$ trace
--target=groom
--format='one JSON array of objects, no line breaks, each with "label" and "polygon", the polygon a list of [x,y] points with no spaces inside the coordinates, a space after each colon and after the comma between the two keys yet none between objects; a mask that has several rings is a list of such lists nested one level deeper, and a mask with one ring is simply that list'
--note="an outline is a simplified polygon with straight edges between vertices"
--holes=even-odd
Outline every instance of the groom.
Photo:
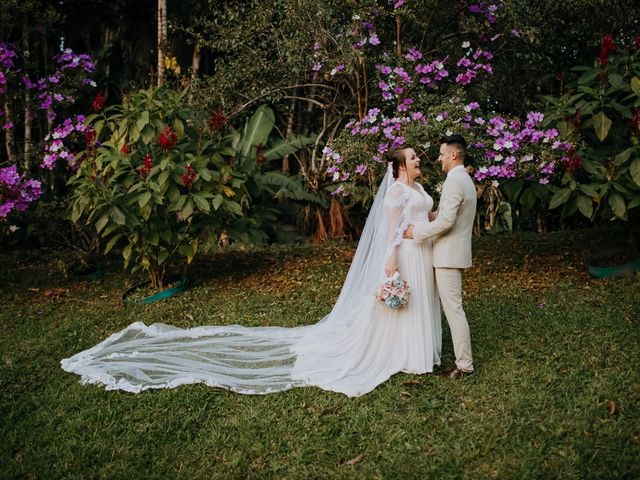
[{"label": "groom", "polygon": [[460,378],[474,371],[469,327],[462,305],[462,284],[461,279],[462,269],[469,268],[472,263],[471,245],[472,229],[474,224],[477,198],[474,185],[464,166],[464,158],[466,150],[466,141],[459,135],[451,135],[442,138],[438,160],[447,176],[443,186],[437,215],[427,221],[410,224],[404,234],[405,238],[412,239],[417,243],[433,238],[433,263],[435,270],[436,283],[444,312],[450,327],[456,361],[456,366],[442,375],[449,378]]}]

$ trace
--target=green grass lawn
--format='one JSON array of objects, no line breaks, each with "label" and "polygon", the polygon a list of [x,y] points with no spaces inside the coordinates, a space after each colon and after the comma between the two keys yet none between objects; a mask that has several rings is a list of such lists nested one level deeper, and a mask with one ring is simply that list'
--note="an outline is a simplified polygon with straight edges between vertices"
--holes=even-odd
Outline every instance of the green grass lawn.
[{"label": "green grass lawn", "polygon": [[[339,291],[355,247],[351,244],[282,248],[200,257],[192,272],[194,286],[182,295],[148,306],[122,306],[119,295],[133,280],[113,264],[102,282],[80,283],[66,278],[61,254],[36,252],[0,253],[0,478],[466,478],[640,478],[640,275],[612,280],[590,279],[583,269],[582,257],[605,246],[607,239],[590,231],[541,235],[529,234],[479,238],[475,245],[475,266],[465,274],[464,294],[472,335],[477,374],[457,382],[433,376],[397,375],[370,394],[354,399],[313,388],[296,389],[267,396],[246,396],[198,385],[132,395],[79,384],[79,377],[62,371],[59,360],[85,349],[134,321],[163,322],[185,327],[213,324],[274,325],[294,326],[314,323],[328,312]],[[445,326],[443,344],[445,368],[453,363],[451,341]]]}]

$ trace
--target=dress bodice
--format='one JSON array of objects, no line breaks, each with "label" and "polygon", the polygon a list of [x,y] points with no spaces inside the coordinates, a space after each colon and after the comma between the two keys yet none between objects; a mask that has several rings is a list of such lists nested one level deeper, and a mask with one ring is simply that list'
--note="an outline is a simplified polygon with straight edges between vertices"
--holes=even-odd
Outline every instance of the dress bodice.
[{"label": "dress bodice", "polygon": [[433,208],[433,199],[423,188],[420,184],[416,183],[415,187],[411,187],[401,182],[402,187],[407,191],[406,204],[404,210],[404,219],[407,223],[411,223],[416,220],[424,221],[428,216],[428,212]]},{"label": "dress bodice", "polygon": [[403,240],[403,233],[409,224],[419,221],[423,222],[428,221],[428,213],[433,206],[433,199],[428,195],[420,184],[415,183],[413,187],[401,182],[395,182],[389,188],[385,197],[386,221],[388,225],[389,237],[392,246],[399,245]]}]

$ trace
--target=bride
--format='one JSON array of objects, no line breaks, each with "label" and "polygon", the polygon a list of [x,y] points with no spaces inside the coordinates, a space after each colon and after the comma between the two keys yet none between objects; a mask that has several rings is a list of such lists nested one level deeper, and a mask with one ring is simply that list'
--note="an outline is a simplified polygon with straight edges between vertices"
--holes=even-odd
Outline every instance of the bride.
[{"label": "bride", "polygon": [[[91,348],[61,361],[63,370],[81,375],[83,383],[99,384],[110,390],[122,390],[135,393],[151,388],[173,388],[183,384],[204,383],[209,386],[226,388],[243,394],[265,394],[295,387],[313,386],[355,397],[369,392],[397,372],[421,374],[429,372],[440,363],[441,345],[440,305],[434,279],[431,241],[417,243],[403,239],[403,233],[409,224],[427,219],[434,201],[415,180],[420,174],[420,160],[412,148],[395,151],[372,206],[353,260],[339,296],[330,313],[316,324],[297,328],[224,326],[205,326],[185,330],[160,323],[149,326],[137,321]],[[411,296],[408,304],[399,309],[392,309],[377,302],[374,294],[379,284],[396,271],[410,285]]]}]

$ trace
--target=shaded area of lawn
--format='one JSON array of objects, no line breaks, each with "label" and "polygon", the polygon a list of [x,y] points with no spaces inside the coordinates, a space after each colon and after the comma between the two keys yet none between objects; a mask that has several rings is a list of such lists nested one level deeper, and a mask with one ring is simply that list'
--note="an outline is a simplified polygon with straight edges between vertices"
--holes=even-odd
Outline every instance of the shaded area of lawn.
[{"label": "shaded area of lawn", "polygon": [[[547,236],[529,234],[479,238],[475,246],[475,266],[465,276],[465,299],[470,319],[477,373],[457,383],[431,376],[396,375],[369,395],[355,399],[313,388],[298,389],[267,396],[244,396],[198,385],[131,395],[78,384],[78,378],[61,370],[59,360],[87,348],[134,321],[165,322],[184,327],[228,323],[251,325],[301,325],[315,322],[331,309],[355,248],[350,243],[318,247],[294,247],[230,253],[202,259],[193,271],[195,286],[179,297],[147,306],[123,307],[118,294],[133,281],[113,264],[104,282],[79,284],[65,278],[62,259],[55,254],[1,254],[0,263],[1,298],[0,327],[0,471],[1,477],[258,478],[639,478],[640,469],[640,275],[612,280],[593,280],[585,274],[581,258],[604,247],[608,239],[590,232],[562,232]],[[449,335],[445,328],[444,361],[447,366],[453,361]]]}]

